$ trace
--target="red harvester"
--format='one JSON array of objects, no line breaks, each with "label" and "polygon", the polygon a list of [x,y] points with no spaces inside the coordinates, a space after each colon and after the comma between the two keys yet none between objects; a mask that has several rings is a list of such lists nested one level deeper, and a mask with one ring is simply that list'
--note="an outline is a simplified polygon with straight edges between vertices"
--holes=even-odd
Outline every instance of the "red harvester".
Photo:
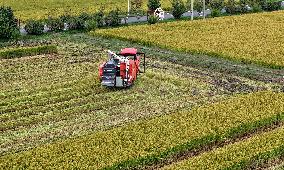
[{"label": "red harvester", "polygon": [[143,65],[144,67],[143,72],[145,72],[145,53],[137,52],[137,49],[133,48],[126,48],[121,50],[121,52],[117,54],[111,51],[108,51],[109,59],[108,61],[100,65],[99,70],[99,75],[101,82],[102,86],[113,87],[127,87],[132,85],[137,78],[138,73],[142,73],[140,66],[141,59],[143,59]]}]

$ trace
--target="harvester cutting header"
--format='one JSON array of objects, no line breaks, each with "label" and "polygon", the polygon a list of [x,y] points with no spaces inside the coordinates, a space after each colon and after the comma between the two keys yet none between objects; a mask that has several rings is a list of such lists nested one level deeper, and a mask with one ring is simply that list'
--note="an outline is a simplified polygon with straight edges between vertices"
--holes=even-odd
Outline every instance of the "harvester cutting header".
[{"label": "harvester cutting header", "polygon": [[[137,78],[138,74],[141,73],[145,72],[145,53],[139,52],[134,48],[126,48],[121,50],[121,52],[117,54],[109,50],[108,52],[109,60],[100,65],[99,70],[99,75],[101,82],[102,86],[113,87],[128,87],[132,85]],[[141,70],[140,65],[141,59],[143,59],[143,71]]]}]

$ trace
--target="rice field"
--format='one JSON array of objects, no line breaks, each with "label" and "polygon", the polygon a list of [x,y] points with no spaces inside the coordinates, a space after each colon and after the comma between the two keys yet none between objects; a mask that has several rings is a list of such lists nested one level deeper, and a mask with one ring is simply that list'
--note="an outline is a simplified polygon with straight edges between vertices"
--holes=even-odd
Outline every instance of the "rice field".
[{"label": "rice field", "polygon": [[[227,17],[191,22],[185,21],[97,30],[90,33],[62,33],[48,34],[37,37],[29,37],[20,41],[5,42],[0,46],[0,169],[127,169],[258,169],[266,167],[282,167],[284,160],[283,126],[284,120],[284,91],[282,43],[280,30],[283,12],[276,12]],[[107,50],[118,51],[122,48],[131,46],[146,53],[146,72],[140,74],[132,87],[124,89],[108,88],[101,86],[98,75],[98,66],[108,58]],[[268,57],[271,53],[275,57]],[[219,29],[225,29],[224,33]]]},{"label": "rice field", "polygon": [[[214,139],[221,140],[233,138],[236,134],[254,130],[268,123],[270,124],[274,122],[276,117],[279,117],[278,121],[284,120],[284,93],[261,92],[246,95],[233,97],[224,101],[219,102],[200,107],[194,107],[190,112],[174,113],[170,115],[162,116],[153,119],[136,122],[124,127],[120,127],[74,139],[62,141],[40,147],[19,153],[7,155],[0,158],[3,167],[16,168],[22,168],[27,166],[30,168],[51,168],[55,166],[58,168],[79,168],[83,167],[97,169],[112,167],[116,167],[116,164],[122,163],[122,169],[133,166],[135,161],[139,162],[136,166],[140,165],[139,158],[145,157],[146,161],[157,155],[162,155],[167,153],[169,149],[185,144],[190,145],[191,149],[197,148],[200,142],[194,145],[194,140],[199,139],[206,138],[204,147],[211,142],[215,142]],[[266,150],[259,147],[258,149],[264,152],[272,148],[276,148],[284,144],[280,137],[277,139],[283,133],[280,129],[280,134],[272,135],[277,141],[273,140],[274,145],[267,145],[270,147]],[[246,156],[247,152],[241,152]],[[173,149],[172,153],[178,151]],[[215,138],[211,139],[212,135]],[[219,162],[213,161],[217,164]]]},{"label": "rice field", "polygon": [[200,155],[196,157],[188,159],[172,165],[160,169],[167,170],[190,169],[190,170],[199,169],[197,170],[204,169],[226,169],[224,168],[233,169],[237,168],[242,169],[247,169],[253,164],[258,164],[254,162],[260,161],[259,162],[260,165],[263,160],[260,159],[269,159],[269,157],[279,157],[283,156],[284,152],[284,138],[283,140],[284,134],[283,126],[279,128],[262,134],[260,134],[255,136],[236,143],[228,145]]},{"label": "rice field", "polygon": [[[82,11],[92,13],[97,12],[102,6],[107,11],[109,11],[118,8],[126,12],[128,7],[128,1],[124,0],[114,0],[116,1],[108,0],[44,0],[46,1],[38,0],[0,0],[0,5],[11,6],[14,11],[16,16],[22,20],[35,19],[41,19],[48,18],[48,16],[57,17],[65,13],[73,15],[78,15],[82,13]],[[161,0],[162,7],[166,8],[171,7],[170,0]],[[148,1],[143,0],[143,9],[146,10]]]},{"label": "rice field", "polygon": [[[226,96],[226,89],[214,90],[219,87],[218,84],[214,84],[216,78],[209,76],[205,76],[206,72],[201,72],[197,74],[195,69],[189,67],[185,68],[179,65],[149,59],[151,64],[147,65],[147,72],[141,75],[139,79],[131,89],[125,90],[108,89],[101,86],[98,77],[97,69],[99,64],[108,57],[105,52],[91,43],[82,43],[60,40],[58,48],[57,46],[58,53],[54,54],[44,54],[11,59],[0,59],[0,66],[1,73],[0,86],[0,120],[1,142],[0,153],[5,154],[9,152],[22,150],[42,144],[56,139],[85,134],[135,120],[148,117],[169,114],[180,109],[187,109],[199,104],[213,101]],[[244,85],[250,86],[254,83],[244,79]],[[220,78],[226,80],[227,78],[220,75]],[[267,86],[261,83],[256,86]]]},{"label": "rice field", "polygon": [[185,21],[162,23],[154,25],[147,25],[131,26],[112,29],[105,29],[97,30],[91,34],[107,37],[117,38],[134,42],[142,43],[145,45],[152,45],[160,47],[184,52],[193,53],[206,54],[215,57],[221,57],[240,62],[257,64],[273,68],[283,68],[284,64],[283,35],[281,29],[283,26],[284,11],[279,11],[275,12],[256,14],[250,14],[238,16],[223,17],[211,19],[192,21],[194,22]]}]

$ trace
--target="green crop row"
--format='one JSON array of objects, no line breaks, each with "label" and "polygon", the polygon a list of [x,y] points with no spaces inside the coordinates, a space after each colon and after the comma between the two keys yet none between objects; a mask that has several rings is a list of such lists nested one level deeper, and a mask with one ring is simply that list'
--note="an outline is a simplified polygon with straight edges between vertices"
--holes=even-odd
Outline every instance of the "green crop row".
[{"label": "green crop row", "polygon": [[204,20],[198,20],[190,22],[186,21],[182,21],[166,23],[162,23],[154,25],[141,25],[124,27],[112,29],[103,29],[92,32],[93,35],[115,38],[141,43],[145,45],[153,45],[178,51],[202,54],[206,54],[215,57],[221,57],[235,61],[252,64],[252,63],[274,68],[284,68],[283,48],[282,47],[283,41],[281,28],[284,26],[283,11],[276,12],[225,17],[216,18]]},{"label": "green crop row", "polygon": [[230,99],[205,106],[197,107],[188,112],[184,112],[167,115],[152,119],[135,122],[123,127],[119,127],[105,131],[100,132],[75,139],[61,141],[19,153],[5,155],[0,158],[0,166],[10,168],[38,168],[42,167],[47,168],[51,168],[55,167],[60,168],[78,168],[86,167],[96,169],[104,168],[109,169],[113,169],[120,168],[125,169],[155,163],[181,151],[195,149],[217,141],[221,141],[235,137],[238,135],[252,131],[260,127],[273,124],[284,119],[284,94],[266,91],[245,95],[238,95]]},{"label": "green crop row", "polygon": [[193,170],[204,170],[208,169],[212,170],[227,169],[245,169],[252,164],[260,163],[268,159],[272,159],[284,155],[284,126],[279,128],[265,133],[259,134],[248,139],[216,149],[188,159],[162,168],[164,170],[184,169]]},{"label": "green crop row", "polygon": [[32,47],[9,49],[1,50],[0,53],[0,59],[9,59],[22,57],[27,56],[31,56],[45,54],[50,54],[57,53],[57,47],[53,45],[49,45],[45,46]]}]

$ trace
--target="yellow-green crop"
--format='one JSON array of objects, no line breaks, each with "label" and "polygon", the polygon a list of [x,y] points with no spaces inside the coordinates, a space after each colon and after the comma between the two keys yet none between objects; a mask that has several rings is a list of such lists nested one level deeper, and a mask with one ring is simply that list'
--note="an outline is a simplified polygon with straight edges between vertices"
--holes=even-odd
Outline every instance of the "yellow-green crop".
[{"label": "yellow-green crop", "polygon": [[281,127],[272,131],[257,135],[251,138],[232,144],[214,150],[186,160],[161,168],[164,170],[181,170],[179,169],[187,170],[185,169],[192,170],[203,170],[201,169],[208,170],[206,169],[215,170],[224,169],[229,168],[234,166],[238,166],[242,163],[248,163],[251,161],[256,161],[257,157],[260,155],[266,154],[271,155],[277,157],[277,153],[270,153],[273,152],[277,152],[276,150],[280,148],[280,147],[284,147],[284,127]]},{"label": "yellow-green crop", "polygon": [[184,112],[162,116],[152,119],[135,122],[125,126],[99,132],[75,139],[71,139],[57,142],[38,147],[30,150],[14,154],[10,154],[0,157],[0,166],[10,168],[22,168],[27,167],[32,169],[39,168],[86,168],[99,169],[129,160],[160,153],[175,146],[183,144],[193,140],[205,137],[209,135],[220,135],[225,134],[229,131],[244,124],[254,123],[280,115],[284,112],[284,93],[278,93],[267,91],[243,95],[238,95],[231,98],[231,99],[200,107],[196,107],[188,112]]},{"label": "yellow-green crop", "polygon": [[[48,16],[57,17],[65,13],[74,15],[78,15],[83,12],[95,12],[102,7],[104,7],[106,11],[110,11],[110,10],[118,8],[123,11],[127,11],[128,0],[43,0],[0,0],[0,5],[11,6],[15,12],[16,16],[23,20],[32,19],[39,19],[48,18]],[[162,0],[162,7],[170,7],[170,0]],[[147,0],[143,0],[143,9],[146,10],[147,8]]]},{"label": "yellow-green crop", "polygon": [[146,25],[132,26],[110,29],[96,30],[93,34],[109,37],[113,37],[137,42],[141,42],[148,45],[154,45],[170,49],[187,52],[202,53],[208,54],[214,56],[223,57],[248,63],[255,63],[271,67],[284,68],[284,41],[282,28],[284,27],[284,11],[275,12],[256,14],[250,14],[238,16],[223,17],[211,19],[190,21],[182,21],[166,23],[162,23],[154,25]]}]

